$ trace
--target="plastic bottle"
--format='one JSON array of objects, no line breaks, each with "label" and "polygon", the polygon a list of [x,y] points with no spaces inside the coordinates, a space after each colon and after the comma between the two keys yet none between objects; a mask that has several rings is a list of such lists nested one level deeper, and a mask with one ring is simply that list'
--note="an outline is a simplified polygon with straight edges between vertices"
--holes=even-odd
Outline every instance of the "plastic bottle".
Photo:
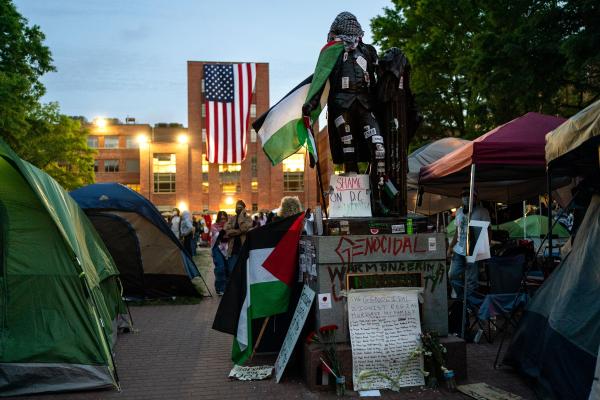
[{"label": "plastic bottle", "polygon": [[448,391],[451,392],[456,392],[457,390],[456,384],[454,376],[454,371],[452,370],[447,370],[444,374],[444,378],[446,382],[446,386]]}]

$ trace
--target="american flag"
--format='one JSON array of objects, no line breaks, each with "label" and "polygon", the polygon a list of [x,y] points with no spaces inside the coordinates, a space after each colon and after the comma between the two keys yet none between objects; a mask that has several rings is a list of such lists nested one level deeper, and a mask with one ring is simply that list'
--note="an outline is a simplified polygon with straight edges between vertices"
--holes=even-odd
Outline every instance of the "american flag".
[{"label": "american flag", "polygon": [[205,108],[205,124],[207,136],[207,146],[206,157],[209,162],[222,164],[239,163],[245,159],[247,147],[247,137],[249,121],[250,107],[255,81],[255,63],[242,63],[240,64],[204,64]]}]

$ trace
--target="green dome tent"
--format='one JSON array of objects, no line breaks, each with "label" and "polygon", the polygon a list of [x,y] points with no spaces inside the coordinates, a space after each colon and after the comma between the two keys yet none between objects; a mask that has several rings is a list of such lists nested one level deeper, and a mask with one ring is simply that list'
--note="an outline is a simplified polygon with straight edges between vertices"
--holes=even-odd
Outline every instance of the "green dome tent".
[{"label": "green dome tent", "polygon": [[112,355],[117,319],[125,309],[120,296],[118,272],[112,259],[86,216],[61,186],[47,174],[19,158],[4,142],[0,139],[0,396],[59,391],[68,391],[106,387],[118,387]]},{"label": "green dome tent", "polygon": [[[546,236],[548,232],[548,217],[539,215],[529,215],[525,217],[499,225],[499,229],[508,231],[511,238],[515,238],[532,237],[538,238]],[[560,238],[567,238],[571,235],[566,228],[559,224],[555,224],[552,230],[553,234]]]}]

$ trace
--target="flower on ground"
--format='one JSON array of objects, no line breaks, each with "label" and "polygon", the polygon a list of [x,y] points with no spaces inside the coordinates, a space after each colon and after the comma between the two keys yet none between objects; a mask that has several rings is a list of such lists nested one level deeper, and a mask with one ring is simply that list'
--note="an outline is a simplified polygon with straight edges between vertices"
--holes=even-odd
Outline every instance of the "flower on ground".
[{"label": "flower on ground", "polygon": [[319,328],[319,331],[322,333],[333,331],[338,329],[338,326],[334,324],[330,324],[332,325],[326,325]]},{"label": "flower on ground", "polygon": [[306,343],[309,344],[313,343],[315,341],[316,337],[316,333],[315,331],[311,331],[307,336],[305,340]]}]

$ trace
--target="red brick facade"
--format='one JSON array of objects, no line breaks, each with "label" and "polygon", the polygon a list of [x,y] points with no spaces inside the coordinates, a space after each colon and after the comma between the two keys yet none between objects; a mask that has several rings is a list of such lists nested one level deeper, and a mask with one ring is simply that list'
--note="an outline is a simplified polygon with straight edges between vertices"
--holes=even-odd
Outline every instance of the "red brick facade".
[{"label": "red brick facade", "polygon": [[[317,199],[316,171],[309,168],[305,159],[302,191],[284,191],[284,164],[272,166],[262,150],[260,139],[255,135],[248,135],[248,149],[246,158],[241,164],[239,179],[227,186],[227,192],[223,192],[224,174],[219,172],[219,164],[208,164],[208,171],[202,166],[205,149],[202,132],[204,121],[202,115],[203,95],[202,91],[203,67],[205,62],[189,61],[187,65],[188,81],[188,128],[166,127],[152,127],[146,124],[110,124],[105,127],[90,125],[90,138],[98,149],[96,182],[118,182],[129,185],[149,199],[160,209],[166,210],[175,206],[195,212],[232,210],[237,199],[243,199],[249,210],[277,209],[282,197],[288,195],[298,196],[304,207],[315,207]],[[175,154],[176,166],[175,193],[155,193],[153,157],[162,154]],[[256,114],[250,118],[250,122],[269,109],[269,65],[265,63],[256,63],[256,90],[252,100],[256,107]],[[105,172],[105,160],[118,160],[119,172]],[[116,148],[105,149],[106,137],[118,137],[118,144]],[[128,171],[124,166],[133,166],[137,160],[138,171]],[[185,135],[188,143],[177,141],[181,135]],[[253,159],[257,161],[253,172]],[[140,136],[144,139],[139,143]]]}]

